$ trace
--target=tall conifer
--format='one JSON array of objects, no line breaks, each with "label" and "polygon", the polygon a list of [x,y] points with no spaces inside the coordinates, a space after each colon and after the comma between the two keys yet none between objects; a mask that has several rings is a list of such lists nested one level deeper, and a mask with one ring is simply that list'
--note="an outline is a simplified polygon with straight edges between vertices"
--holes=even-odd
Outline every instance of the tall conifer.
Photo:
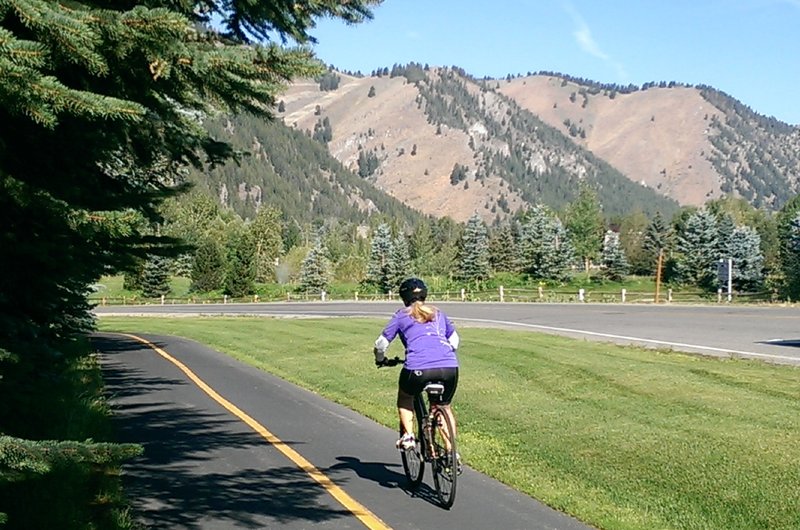
[{"label": "tall conifer", "polygon": [[313,245],[308,252],[301,264],[300,277],[300,286],[301,290],[307,293],[320,293],[328,288],[330,282],[331,266],[326,254],[326,250],[321,237],[317,237]]},{"label": "tall conifer", "polygon": [[471,283],[481,281],[489,278],[490,274],[488,235],[486,226],[478,214],[474,213],[469,219],[461,239],[459,250],[459,261],[458,278],[463,281]]},{"label": "tall conifer", "polygon": [[385,223],[381,223],[374,231],[371,244],[370,254],[367,272],[365,279],[365,284],[375,287],[382,293],[387,293],[393,288],[392,281],[393,283],[391,264],[391,258],[393,246],[390,227]]},{"label": "tall conifer", "polygon": [[680,254],[678,261],[678,270],[684,281],[692,285],[708,289],[717,288],[717,264],[720,257],[718,232],[716,218],[707,210],[703,209],[693,214],[687,219],[684,229],[678,237],[677,248]]}]

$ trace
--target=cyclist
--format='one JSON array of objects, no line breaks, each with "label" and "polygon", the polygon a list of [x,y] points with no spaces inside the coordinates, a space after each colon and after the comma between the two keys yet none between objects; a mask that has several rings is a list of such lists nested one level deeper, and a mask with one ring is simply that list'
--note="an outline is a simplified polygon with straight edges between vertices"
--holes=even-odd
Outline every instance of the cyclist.
[{"label": "cyclist", "polygon": [[403,434],[396,444],[399,449],[411,449],[415,444],[413,421],[413,400],[415,395],[420,393],[428,382],[441,381],[445,387],[442,399],[443,408],[450,417],[455,430],[455,418],[450,406],[457,387],[459,370],[459,363],[456,353],[459,343],[459,336],[447,315],[433,306],[426,304],[427,287],[420,278],[408,278],[400,284],[399,294],[405,306],[396,312],[375,342],[374,351],[376,365],[381,366],[385,361],[385,353],[391,341],[398,335],[406,350],[405,361],[399,377],[397,404]]}]

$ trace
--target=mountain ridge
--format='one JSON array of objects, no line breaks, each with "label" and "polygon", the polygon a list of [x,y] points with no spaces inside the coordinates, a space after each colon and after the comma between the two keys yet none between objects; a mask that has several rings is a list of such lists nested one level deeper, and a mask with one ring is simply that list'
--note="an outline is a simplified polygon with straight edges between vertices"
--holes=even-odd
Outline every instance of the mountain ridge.
[{"label": "mountain ridge", "polygon": [[[450,216],[462,222],[477,210],[487,221],[503,217],[541,198],[552,207],[560,208],[570,197],[548,195],[542,187],[564,187],[559,193],[565,195],[583,178],[595,179],[598,187],[612,190],[604,203],[621,194],[631,198],[628,206],[644,209],[658,198],[635,198],[639,192],[618,180],[616,173],[663,198],[694,207],[733,192],[759,207],[777,208],[796,192],[800,171],[800,129],[759,115],[725,94],[710,87],[652,83],[641,88],[585,83],[548,73],[500,80],[472,78],[459,68],[430,68],[412,63],[360,76],[330,70],[326,88],[318,79],[293,83],[280,100],[286,111],[277,115],[290,127],[312,132],[326,118],[331,135],[327,143],[330,153],[352,171],[359,171],[359,157],[366,151],[379,160],[370,177],[379,188],[425,214]],[[465,184],[451,182],[458,164],[466,168]],[[506,171],[516,163],[527,168]],[[558,138],[547,126],[567,139]]]}]

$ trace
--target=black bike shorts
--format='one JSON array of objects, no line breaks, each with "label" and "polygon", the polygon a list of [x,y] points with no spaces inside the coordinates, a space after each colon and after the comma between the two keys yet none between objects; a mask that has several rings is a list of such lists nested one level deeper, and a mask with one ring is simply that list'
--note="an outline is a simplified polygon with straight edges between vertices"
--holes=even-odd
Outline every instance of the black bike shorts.
[{"label": "black bike shorts", "polygon": [[410,370],[403,368],[400,373],[399,380],[399,387],[401,391],[413,396],[421,392],[426,384],[430,382],[443,382],[445,389],[440,403],[447,405],[451,402],[456,390],[458,382],[458,368],[434,368],[422,370]]}]

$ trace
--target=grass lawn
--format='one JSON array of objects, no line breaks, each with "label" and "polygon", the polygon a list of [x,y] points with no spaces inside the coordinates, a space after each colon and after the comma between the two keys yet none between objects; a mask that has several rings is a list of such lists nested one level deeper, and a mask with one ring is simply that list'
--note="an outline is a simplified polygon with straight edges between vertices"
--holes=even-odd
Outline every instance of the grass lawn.
[{"label": "grass lawn", "polygon": [[[800,529],[800,414],[800,373],[796,368],[739,360],[720,360],[584,341],[527,332],[464,327],[460,331],[462,372],[454,407],[458,416],[460,451],[468,465],[601,529]],[[363,319],[184,318],[180,319],[104,317],[99,320],[100,330],[179,335],[193,339],[317,392],[393,428],[396,424],[394,404],[397,370],[375,370],[370,349],[384,321]],[[399,342],[390,348],[389,355],[403,353]]]}]

